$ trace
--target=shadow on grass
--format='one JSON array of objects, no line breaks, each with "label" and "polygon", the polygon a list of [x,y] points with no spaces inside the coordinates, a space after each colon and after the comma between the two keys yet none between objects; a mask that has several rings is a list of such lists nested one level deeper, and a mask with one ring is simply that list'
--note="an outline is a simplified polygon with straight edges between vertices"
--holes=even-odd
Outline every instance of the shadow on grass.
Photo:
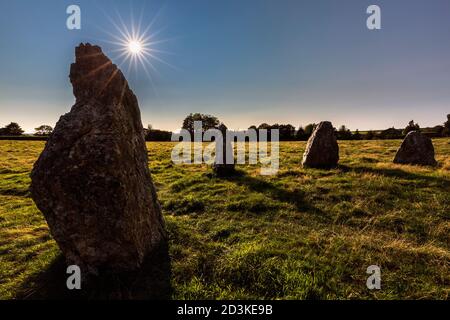
[{"label": "shadow on grass", "polygon": [[324,215],[320,209],[310,204],[305,198],[306,193],[302,189],[287,190],[264,180],[247,175],[244,171],[237,171],[235,175],[228,177],[222,179],[236,183],[236,184],[245,186],[252,191],[264,194],[266,196],[274,200],[294,205],[298,211],[306,212]]},{"label": "shadow on grass", "polygon": [[30,194],[29,188],[12,188],[10,189],[0,189],[0,195],[3,196],[13,196],[22,197],[29,196]]},{"label": "shadow on grass", "polygon": [[421,180],[429,183],[431,182],[440,184],[444,187],[449,188],[450,186],[450,180],[443,178],[436,177],[417,174],[401,170],[402,169],[382,168],[377,168],[362,166],[353,166],[339,165],[338,169],[340,169],[344,172],[354,172],[359,174],[364,173],[370,173],[387,177],[392,178],[399,178],[409,180],[414,180],[417,184],[417,180]]},{"label": "shadow on grass", "polygon": [[171,280],[171,265],[167,245],[163,245],[146,258],[140,270],[136,272],[116,273],[105,274],[101,276],[92,276],[82,280],[82,290],[68,290],[66,286],[67,275],[66,270],[67,266],[64,257],[61,255],[57,257],[45,271],[25,281],[27,288],[23,287],[19,291],[16,299],[23,300],[116,300],[166,300],[170,299],[172,294]]}]

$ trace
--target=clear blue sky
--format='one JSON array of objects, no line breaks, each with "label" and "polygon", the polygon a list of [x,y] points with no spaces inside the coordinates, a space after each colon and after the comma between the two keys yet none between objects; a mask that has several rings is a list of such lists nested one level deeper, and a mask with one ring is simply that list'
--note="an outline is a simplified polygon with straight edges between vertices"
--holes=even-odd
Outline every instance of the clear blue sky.
[{"label": "clear blue sky", "polygon": [[[40,124],[54,125],[60,116],[69,111],[74,101],[68,77],[70,64],[74,58],[74,47],[81,42],[100,44],[112,59],[116,54],[110,53],[118,47],[104,40],[114,40],[104,29],[119,36],[108,17],[119,23],[117,11],[129,27],[143,12],[143,25],[148,24],[161,9],[151,31],[163,30],[154,38],[167,41],[156,44],[155,49],[171,52],[157,54],[175,68],[153,60],[157,73],[152,71],[154,87],[141,68],[128,74],[129,82],[139,99],[144,125],[150,123],[157,128],[174,130],[179,128],[184,117],[191,112],[213,113],[233,129],[244,128],[262,123],[290,123],[296,126],[329,119],[337,126],[345,124],[352,129],[378,129],[392,126],[403,127],[413,118],[424,127],[444,123],[446,114],[450,112],[450,0],[399,0],[393,1],[371,0],[170,0],[164,1],[88,0],[82,1],[70,0],[12,1],[0,0],[0,127],[12,121],[18,122],[29,132]],[[77,3],[82,9],[82,31],[69,31],[66,27],[66,6]],[[382,31],[369,31],[366,27],[366,9],[371,4],[378,4],[382,10]]]}]

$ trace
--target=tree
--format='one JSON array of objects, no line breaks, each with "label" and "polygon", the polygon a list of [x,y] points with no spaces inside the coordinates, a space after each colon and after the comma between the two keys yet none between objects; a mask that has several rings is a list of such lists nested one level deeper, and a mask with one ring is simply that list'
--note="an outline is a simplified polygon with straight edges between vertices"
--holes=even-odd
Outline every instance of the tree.
[{"label": "tree", "polygon": [[433,136],[434,137],[440,137],[444,136],[444,131],[445,127],[442,125],[438,125],[434,127],[433,126],[431,133]]},{"label": "tree", "polygon": [[286,124],[288,125],[278,125],[278,128],[276,128],[273,125],[274,129],[279,129],[280,136],[280,140],[283,141],[293,141],[295,137],[295,127],[290,124]]},{"label": "tree", "polygon": [[366,135],[365,134],[365,139],[368,140],[373,140],[375,137],[375,135],[373,131],[368,131]]},{"label": "tree", "polygon": [[444,124],[444,128],[442,133],[444,137],[445,136],[450,136],[450,114],[447,115],[447,120]]},{"label": "tree", "polygon": [[199,121],[203,122],[202,123],[203,132],[212,129],[218,129],[220,122],[217,118],[211,115],[209,115],[198,113],[192,113],[187,116],[183,122],[182,129],[188,130],[192,135],[194,132],[194,122]]},{"label": "tree", "polygon": [[254,125],[251,126],[247,129],[249,130],[253,130],[255,131],[257,136],[257,140],[259,141],[259,133],[258,128]]},{"label": "tree", "polygon": [[35,129],[35,136],[48,136],[53,132],[53,128],[51,126],[47,125],[42,125],[36,128]]},{"label": "tree", "polygon": [[258,134],[258,141],[261,136],[260,131],[261,130],[267,130],[267,132],[265,136],[263,135],[262,137],[267,137],[265,138],[269,141],[271,137],[270,130],[272,128],[269,124],[265,123],[259,125],[256,131]]},{"label": "tree", "polygon": [[296,139],[300,141],[304,141],[308,140],[308,138],[303,127],[301,126],[299,126],[299,130],[298,128],[296,135]]},{"label": "tree", "polygon": [[352,138],[352,134],[350,130],[345,127],[347,126],[343,125],[338,129],[337,135],[338,139],[343,140],[351,140]]},{"label": "tree", "polygon": [[356,129],[355,133],[353,135],[353,139],[356,140],[360,140],[362,139],[362,135],[360,134],[359,129]]},{"label": "tree", "polygon": [[19,136],[23,134],[24,132],[20,126],[20,125],[14,122],[11,122],[11,123],[3,128],[0,129],[0,135],[9,136]]},{"label": "tree", "polygon": [[407,135],[409,132],[416,131],[420,131],[420,127],[418,123],[414,123],[414,120],[411,120],[408,125],[403,131],[403,135]]},{"label": "tree", "polygon": [[317,125],[313,123],[312,124],[308,124],[304,129],[304,131],[307,137],[309,138],[311,136]]},{"label": "tree", "polygon": [[273,127],[269,125],[270,124],[264,123],[258,126],[258,130],[269,130]]}]

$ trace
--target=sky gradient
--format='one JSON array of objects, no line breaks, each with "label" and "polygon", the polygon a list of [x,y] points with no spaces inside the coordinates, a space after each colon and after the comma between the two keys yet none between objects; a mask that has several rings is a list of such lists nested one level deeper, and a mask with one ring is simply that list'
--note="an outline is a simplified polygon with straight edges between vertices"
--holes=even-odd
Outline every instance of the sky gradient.
[{"label": "sky gradient", "polygon": [[[187,113],[196,112],[213,114],[233,129],[242,129],[263,123],[290,123],[296,126],[330,119],[335,126],[346,125],[350,128],[364,130],[404,127],[412,118],[424,127],[442,124],[450,110],[450,0],[398,0],[394,1],[366,0],[213,0],[121,1],[0,0],[0,126],[17,121],[28,133],[41,124],[54,125],[61,115],[69,111],[74,102],[71,85],[68,78],[70,65],[74,59],[74,47],[82,41],[100,45],[115,63],[120,63],[110,33],[119,35],[112,22],[119,24],[119,14],[127,26],[136,25],[142,13],[144,27],[154,20],[151,32],[161,31],[154,36],[159,57],[172,66],[152,59],[157,72],[151,70],[152,82],[141,68],[126,73],[126,63],[121,66],[139,100],[144,125],[151,124],[156,128],[177,131]],[[80,5],[82,12],[82,30],[76,31],[66,29],[66,7],[71,4]],[[366,8],[372,4],[380,5],[382,12],[382,30],[371,31],[366,28]]]}]

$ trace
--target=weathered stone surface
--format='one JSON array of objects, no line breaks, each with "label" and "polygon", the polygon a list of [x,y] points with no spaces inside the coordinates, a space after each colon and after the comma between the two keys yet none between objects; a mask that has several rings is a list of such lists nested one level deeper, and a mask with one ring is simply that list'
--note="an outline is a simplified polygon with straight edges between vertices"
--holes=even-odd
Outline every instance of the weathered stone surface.
[{"label": "weathered stone surface", "polygon": [[436,166],[435,153],[432,141],[430,138],[422,134],[418,131],[413,131],[408,133],[396,155],[393,163],[400,164],[407,164],[429,166]]},{"label": "weathered stone surface", "polygon": [[222,145],[222,153],[216,154],[215,162],[213,166],[213,170],[216,175],[222,177],[226,177],[235,174],[235,164],[234,153],[227,155],[227,150],[233,150],[231,141],[227,137],[227,127],[223,124],[221,124],[218,129],[222,133],[222,137],[223,137],[222,141],[215,141]]},{"label": "weathered stone surface", "polygon": [[148,167],[148,158],[138,102],[121,71],[103,54],[100,47],[81,44],[76,50],[76,61],[71,67],[70,77],[76,102],[69,113],[61,117],[44,150],[33,169],[31,190],[33,199],[46,218],[52,234],[69,263],[78,265],[91,273],[97,273],[103,270],[122,271],[130,271],[139,268],[147,255],[165,242],[164,224],[152,179]]},{"label": "weathered stone surface", "polygon": [[322,122],[317,126],[307,144],[302,163],[304,167],[317,168],[329,168],[336,167],[339,161],[339,148],[332,123],[325,121],[327,122]]}]

